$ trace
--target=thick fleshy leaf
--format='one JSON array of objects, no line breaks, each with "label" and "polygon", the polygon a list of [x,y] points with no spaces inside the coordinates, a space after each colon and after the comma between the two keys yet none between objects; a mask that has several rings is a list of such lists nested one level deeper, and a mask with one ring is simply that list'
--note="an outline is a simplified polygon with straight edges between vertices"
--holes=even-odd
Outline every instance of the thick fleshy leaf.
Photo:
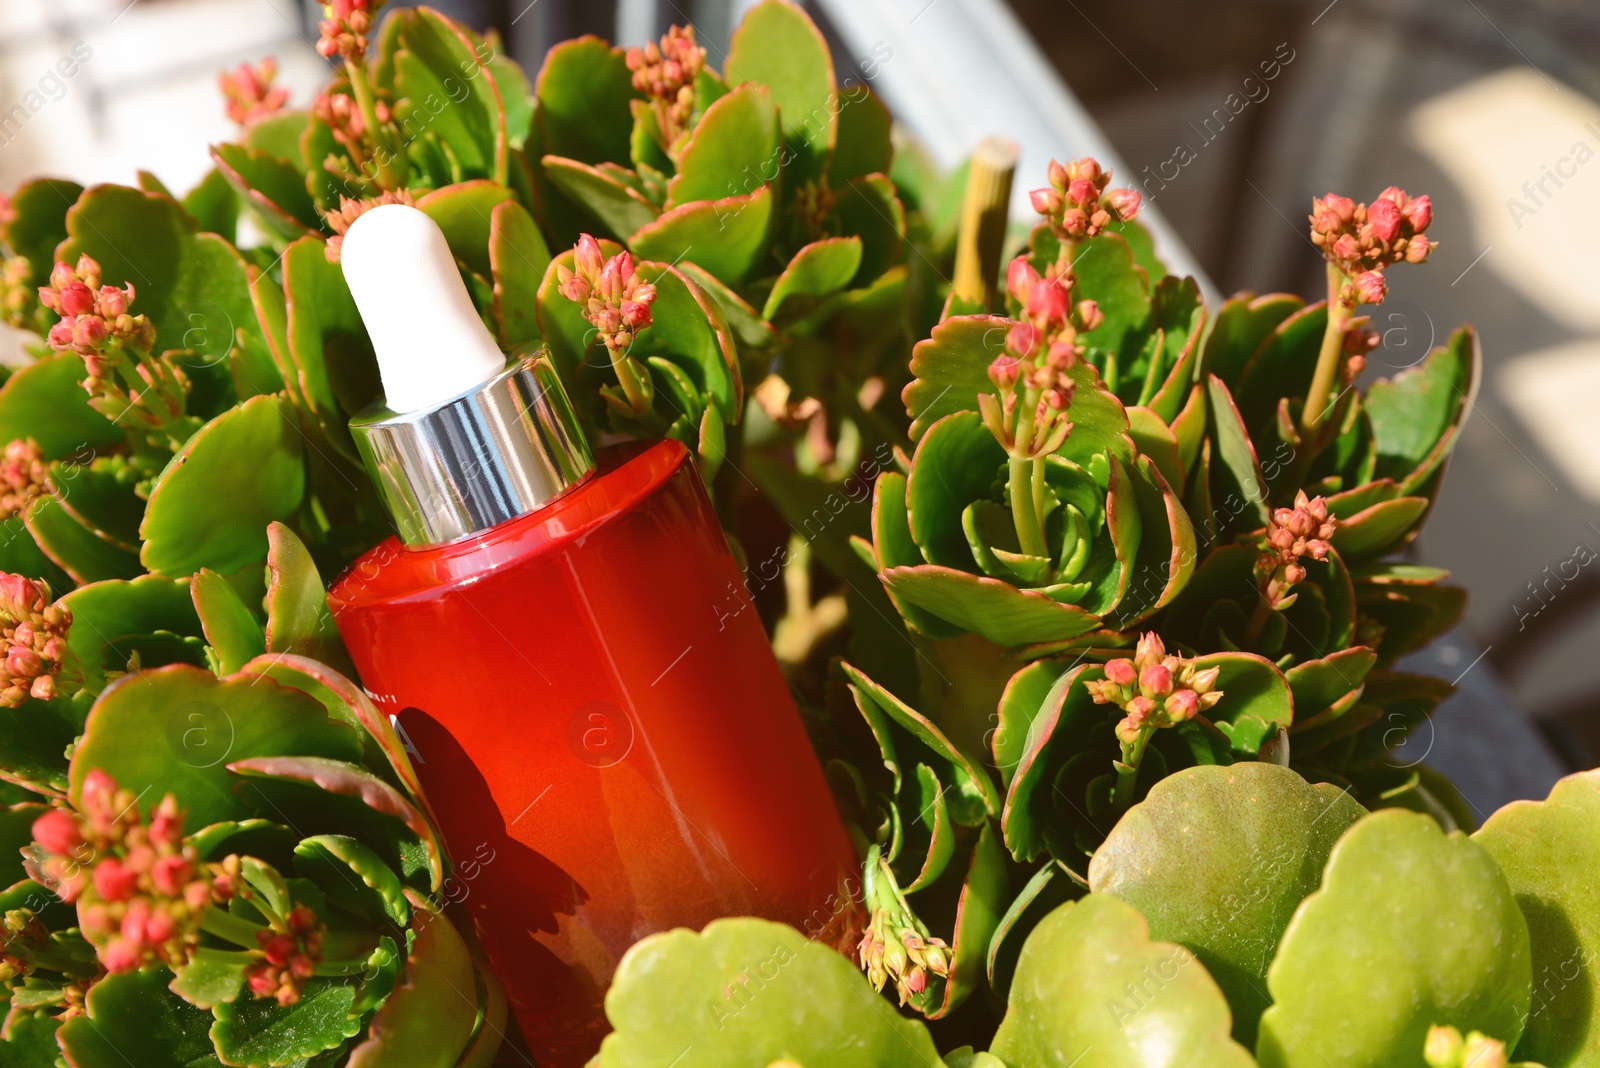
[{"label": "thick fleshy leaf", "polygon": [[1243,762],[1227,766],[1203,766],[1180,771],[1160,782],[1120,820],[1097,851],[1088,871],[1091,889],[1123,899],[1145,915],[1153,938],[1180,943],[1193,951],[1227,997],[1233,1013],[1233,1036],[1244,1045],[1254,1046],[1258,1019],[1268,1004],[1266,975],[1283,933],[1300,902],[1320,885],[1323,867],[1338,837],[1366,813],[1348,794],[1329,784],[1311,784],[1289,769],[1270,763]]},{"label": "thick fleshy leaf", "polygon": [[[299,506],[305,489],[304,439],[292,410],[282,395],[254,397],[206,424],[187,441],[159,478],[151,494],[140,533],[145,540],[140,560],[152,572],[186,576],[204,566],[226,573],[266,557],[268,522],[290,517]],[[234,477],[241,470],[251,471],[249,479]]]},{"label": "thick fleshy leaf", "polygon": [[[1110,718],[1105,706],[1095,704],[1082,684],[1087,672],[1100,672],[1099,666],[1083,665],[1063,670],[1057,665],[1057,677],[1027,729],[1026,746],[1012,773],[1002,815],[1002,828],[1007,846],[1019,861],[1033,861],[1053,845],[1063,852],[1068,846],[1056,829],[1058,803],[1079,805],[1078,799],[1054,792],[1054,780],[1068,759],[1084,752],[1089,761],[1096,755],[1085,741]],[[1095,813],[1078,813],[1099,837],[1109,832],[1113,821]],[[1110,772],[1112,755],[1105,757],[1104,772]]]},{"label": "thick fleshy leaf", "polygon": [[1008,1009],[991,1050],[1011,1068],[1162,1068],[1177,1063],[1193,1068],[1254,1068],[1252,1057],[1229,1037],[1229,1010],[1221,991],[1190,951],[1181,946],[1151,939],[1146,923],[1134,908],[1109,895],[1094,894],[1059,908],[1040,923],[1024,945],[1010,990]]},{"label": "thick fleshy leaf", "polygon": [[1019,589],[1007,582],[937,565],[889,568],[880,576],[892,594],[966,631],[980,634],[997,644],[1008,647],[1063,641],[1091,632],[1101,625],[1101,618],[1077,606],[1054,601],[1043,593]]},{"label": "thick fleshy leaf", "polygon": [[[398,822],[420,843],[424,851],[432,888],[437,889],[443,882],[443,847],[429,819],[396,788],[352,762],[353,758],[329,758],[318,755],[300,756],[263,756],[231,761],[226,770],[253,778],[254,796],[269,797],[258,789],[270,779],[316,787],[326,809],[330,833],[341,833],[356,837],[377,849],[381,844],[370,832],[352,827],[343,820],[350,807],[342,814],[329,794],[357,803],[365,815]],[[395,857],[385,856],[386,862],[393,864]],[[243,791],[248,797],[253,791]]]},{"label": "thick fleshy leaf", "polygon": [[49,485],[64,511],[80,524],[102,538],[134,554],[138,552],[138,528],[146,503],[138,497],[135,487],[135,474],[114,457],[103,464],[92,462],[86,466],[77,460],[70,458],[49,464]]},{"label": "thick fleshy leaf", "polygon": [[698,201],[673,208],[635,232],[627,242],[641,258],[673,263],[682,258],[690,259],[726,284],[735,285],[750,276],[766,257],[774,211],[772,186],[763,186],[751,192],[711,201]]},{"label": "thick fleshy leaf", "polygon": [[349,414],[373,400],[378,392],[376,358],[339,264],[328,264],[321,241],[306,239],[294,243],[284,252],[282,269],[286,311],[286,341],[295,371],[296,392],[319,425],[323,436],[346,455],[354,456],[346,425]]},{"label": "thick fleshy leaf", "polygon": [[353,676],[354,671],[327,604],[325,585],[308,549],[293,531],[281,523],[273,522],[267,528],[268,549],[267,558],[268,584],[265,600],[264,652],[302,656],[325,662],[338,671]]},{"label": "thick fleshy leaf", "polygon": [[963,510],[974,501],[989,498],[997,474],[1006,464],[1006,454],[975,411],[962,411],[939,420],[918,442],[908,482],[906,498],[912,535],[922,554],[932,564],[969,571],[978,567],[962,523]]},{"label": "thick fleshy leaf", "polygon": [[1311,718],[1360,690],[1365,678],[1376,662],[1376,654],[1364,645],[1340,650],[1325,657],[1294,665],[1284,672],[1293,694],[1297,729],[1306,726]]},{"label": "thick fleshy leaf", "polygon": [[1543,802],[1515,801],[1493,814],[1472,838],[1497,861],[1527,921],[1531,943],[1534,992],[1525,1032],[1515,1050],[1518,1057],[1573,1068],[1600,1066],[1600,1005],[1596,996],[1600,981],[1600,884],[1593,876],[1600,867],[1600,772],[1590,771],[1562,778]]},{"label": "thick fleshy leaf", "polygon": [[[1151,310],[1149,281],[1134,262],[1131,249],[1125,239],[1117,234],[1107,234],[1083,242],[1073,262],[1073,270],[1079,282],[1074,295],[1079,299],[1094,299],[1105,317],[1105,322],[1083,337],[1091,348],[1122,358],[1128,353],[1136,332],[1145,325]],[[1120,395],[1138,398],[1139,384],[1136,379],[1128,388],[1114,388]]]},{"label": "thick fleshy leaf", "polygon": [[59,496],[47,495],[36,498],[22,518],[28,532],[47,557],[79,583],[132,578],[141,572],[139,557],[127,547],[90,529],[68,510]]},{"label": "thick fleshy leaf", "polygon": [[208,1032],[212,1022],[212,1014],[187,1003],[166,989],[172,974],[161,968],[108,975],[90,988],[86,1000],[86,1013],[63,1023],[57,1036],[68,1063],[78,1068],[221,1068]]},{"label": "thick fleshy leaf", "polygon": [[813,1068],[927,1068],[940,1060],[923,1023],[900,1017],[881,1000],[854,964],[830,948],[808,941],[790,926],[755,919],[716,919],[698,933],[683,929],[653,935],[636,944],[622,959],[604,1004],[614,1032],[602,1043],[599,1068],[668,1068],[690,1048],[694,1063],[705,1068],[740,1068],[788,1060]]},{"label": "thick fleshy leaf", "polygon": [[893,164],[894,152],[891,136],[891,117],[886,107],[866,85],[858,83],[840,90],[838,101],[837,141],[828,171],[830,184],[837,188],[854,178],[873,173],[889,173]]},{"label": "thick fleshy leaf", "polygon": [[45,701],[28,698],[15,708],[0,707],[0,780],[55,796],[63,796],[68,788],[68,769],[67,752],[82,729],[82,709],[64,698]]},{"label": "thick fleshy leaf", "polygon": [[[478,984],[468,946],[448,918],[420,898],[413,898],[417,906],[415,931],[403,979],[373,1019],[368,1038],[351,1051],[349,1068],[432,1068],[455,1065],[480,1024]],[[503,1020],[492,1024],[496,1030],[503,1030]]]},{"label": "thick fleshy leaf", "polygon": [[1400,547],[1414,530],[1429,506],[1429,498],[1407,496],[1384,501],[1349,516],[1339,516],[1339,524],[1331,541],[1342,557],[1350,561],[1382,556]]},{"label": "thick fleshy leaf", "polygon": [[105,771],[121,786],[143,796],[143,804],[153,806],[166,792],[174,793],[194,826],[255,815],[236,797],[226,763],[251,758],[303,753],[345,760],[360,759],[360,741],[351,727],[332,721],[319,703],[304,694],[256,676],[238,675],[223,679],[186,665],[173,665],[119,678],[95,703],[71,762],[71,796],[77,804],[85,777],[94,767]]},{"label": "thick fleshy leaf", "polygon": [[546,243],[531,215],[518,202],[506,201],[492,209],[489,256],[494,286],[494,311],[498,339],[504,348],[513,349],[539,340],[541,336],[536,315],[538,289],[551,260]]},{"label": "thick fleshy leaf", "polygon": [[1179,441],[1173,430],[1151,409],[1140,407],[1130,407],[1126,409],[1129,421],[1129,433],[1140,453],[1150,458],[1170,487],[1179,488],[1185,484],[1184,471],[1179,455]]},{"label": "thick fleshy leaf", "polygon": [[991,938],[987,956],[987,974],[992,989],[1003,998],[1007,996],[1023,944],[1038,923],[1060,906],[1082,894],[1081,887],[1056,863],[1046,863],[1039,868],[1009,905],[999,921]]},{"label": "thick fleshy leaf", "polygon": [[1327,318],[1325,301],[1294,310],[1265,337],[1230,388],[1247,426],[1255,430],[1271,419],[1283,397],[1304,397],[1314,372],[1317,354],[1325,329]]},{"label": "thick fleshy leaf", "polygon": [[0,1060],[15,1068],[54,1068],[62,1051],[56,1036],[60,1021],[43,1013],[19,1013],[8,1019],[0,1046]]},{"label": "thick fleshy leaf", "polygon": [[441,14],[424,6],[405,16],[399,30],[400,51],[395,54],[396,93],[400,100],[395,112],[402,129],[424,127],[437,134],[471,177],[487,177],[504,184],[508,181],[508,152],[506,116],[496,79],[483,64],[493,52],[486,43],[475,44],[468,34]]},{"label": "thick fleshy leaf", "polygon": [[410,912],[400,880],[377,853],[356,839],[339,835],[319,835],[304,839],[295,848],[295,872],[319,885],[330,902],[372,922],[381,922],[386,919],[402,927],[408,922]]},{"label": "thick fleshy leaf", "polygon": [[658,218],[662,211],[632,186],[625,183],[603,168],[559,156],[547,155],[542,160],[543,172],[553,185],[586,210],[607,229],[610,235],[624,239]]},{"label": "thick fleshy leaf", "polygon": [[244,132],[242,143],[248,147],[283,159],[295,165],[303,171],[306,167],[301,146],[304,133],[311,119],[310,113],[302,110],[292,110],[278,113],[258,120]]},{"label": "thick fleshy leaf", "polygon": [[293,240],[319,229],[320,221],[302,173],[294,164],[277,156],[235,144],[220,144],[211,147],[211,157],[217,169],[262,225],[279,238]]},{"label": "thick fleshy leaf", "polygon": [[88,405],[88,396],[81,384],[87,373],[81,358],[70,352],[46,357],[14,370],[0,388],[0,442],[31,438],[38,444],[45,457],[53,459],[75,457],[82,463],[104,448],[124,443],[126,433]]},{"label": "thick fleshy leaf", "polygon": [[1008,681],[999,702],[997,727],[992,738],[994,764],[1001,774],[1002,784],[1008,787],[1018,764],[1026,750],[1032,724],[1060,674],[1059,666],[1047,660],[1036,660],[1020,670]]},{"label": "thick fleshy leaf", "polygon": [[361,1031],[361,1020],[350,1014],[356,987],[347,982],[326,978],[307,979],[300,1000],[291,1006],[281,1006],[273,999],[241,998],[214,1006],[215,1021],[210,1033],[218,1055],[228,1063],[239,1065],[288,1065],[305,1063],[304,1059],[341,1046]]},{"label": "thick fleshy leaf", "polygon": [[741,345],[751,348],[760,348],[771,344],[776,336],[772,327],[753,306],[732,289],[693,262],[682,261],[677,268],[701,289],[714,299]]},{"label": "thick fleshy leaf", "polygon": [[1287,681],[1271,662],[1259,656],[1246,653],[1215,653],[1193,659],[1198,669],[1219,668],[1219,674],[1215,688],[1223,691],[1223,698],[1209,715],[1232,743],[1235,752],[1253,756],[1262,744],[1293,722],[1294,709],[1292,695]]},{"label": "thick fleshy leaf", "polygon": [[191,580],[191,591],[207,642],[216,658],[216,669],[219,674],[233,674],[250,660],[266,651],[263,624],[246,605],[237,592],[222,576],[204,567]]},{"label": "thick fleshy leaf", "polygon": [[837,101],[833,60],[828,45],[812,21],[799,7],[776,0],[764,0],[749,9],[730,40],[724,72],[731,87],[752,81],[769,87],[780,117],[791,187],[822,175],[837,138]]},{"label": "thick fleshy leaf", "polygon": [[1532,999],[1528,927],[1504,876],[1489,853],[1459,832],[1446,836],[1431,817],[1394,808],[1362,818],[1334,847],[1319,890],[1306,899],[1291,921],[1267,977],[1274,1004],[1263,1014],[1257,1055],[1263,1068],[1339,1068],[1374,1065],[1423,1068],[1421,1054],[1428,1029],[1436,1024],[1481,1031],[1516,1048]]},{"label": "thick fleshy leaf", "polygon": [[37,285],[46,285],[54,264],[56,248],[67,237],[66,214],[85,190],[78,183],[65,179],[40,178],[21,184],[11,195],[11,207],[14,217],[5,227],[5,241],[14,252],[28,260],[30,268],[30,281]]},{"label": "thick fleshy leaf", "polygon": [[844,288],[856,274],[862,258],[862,243],[860,237],[850,236],[818,240],[803,247],[784,269],[773,286],[761,314],[765,319],[792,318],[810,311],[824,298]]},{"label": "thick fleshy leaf", "polygon": [[1427,460],[1447,433],[1461,421],[1471,400],[1479,357],[1477,335],[1469,326],[1454,333],[1445,346],[1434,351],[1420,365],[1404,370],[1392,379],[1373,383],[1363,399],[1378,456],[1377,475],[1409,480]]},{"label": "thick fleshy leaf", "polygon": [[1210,421],[1212,440],[1217,444],[1213,472],[1218,478],[1217,496],[1222,497],[1233,495],[1243,500],[1243,515],[1250,521],[1245,525],[1265,526],[1268,514],[1267,490],[1256,449],[1232,396],[1223,382],[1214,375],[1206,381],[1210,403]]},{"label": "thick fleshy leaf", "polygon": [[192,637],[204,635],[187,580],[174,580],[163,576],[147,575],[128,581],[116,580],[89,584],[67,594],[62,601],[73,612],[74,624],[68,633],[68,644],[84,676],[84,689],[93,695],[105,686],[107,672],[125,672],[137,647],[137,637],[163,632]]},{"label": "thick fleshy leaf", "polygon": [[905,211],[892,182],[884,174],[870,174],[852,180],[837,192],[835,208],[844,232],[861,236],[862,244],[861,261],[852,284],[860,287],[879,277],[902,259],[906,228]]},{"label": "thick fleshy leaf", "polygon": [[627,101],[636,96],[622,50],[613,48],[595,37],[584,37],[557,44],[547,55],[535,85],[539,104],[535,119],[545,152],[589,163],[610,162],[627,165],[630,161],[629,147],[633,123]]},{"label": "thick fleshy leaf", "polygon": [[431,191],[417,200],[416,207],[430,217],[442,230],[453,255],[477,274],[486,278],[492,276],[489,244],[491,233],[491,215],[496,207],[511,200],[511,189],[488,180],[474,180]]},{"label": "thick fleshy leaf", "polygon": [[678,161],[677,172],[667,186],[666,209],[699,200],[714,200],[754,191],[756,187],[777,181],[780,170],[779,117],[771,90],[763,84],[743,83],[713,103],[699,120]]},{"label": "thick fleshy leaf", "polygon": [[1008,857],[992,822],[986,821],[980,829],[958,900],[951,944],[953,961],[940,1005],[926,1015],[931,1019],[944,1018],[962,1004],[985,979],[988,949],[1009,901]]},{"label": "thick fleshy leaf", "polygon": [[1217,313],[1212,328],[1206,338],[1201,357],[1201,369],[1203,373],[1215,374],[1225,382],[1237,382],[1238,376],[1263,341],[1275,328],[1304,304],[1300,297],[1279,293],[1256,296],[1246,293],[1227,299]]},{"label": "thick fleshy leaf", "polygon": [[728,422],[736,422],[743,408],[743,391],[736,348],[732,334],[714,300],[678,270],[666,264],[643,261],[637,265],[641,277],[656,286],[656,300],[652,307],[652,326],[638,335],[631,351],[638,358],[664,357],[687,374],[697,391],[710,395],[721,412],[729,414]]}]

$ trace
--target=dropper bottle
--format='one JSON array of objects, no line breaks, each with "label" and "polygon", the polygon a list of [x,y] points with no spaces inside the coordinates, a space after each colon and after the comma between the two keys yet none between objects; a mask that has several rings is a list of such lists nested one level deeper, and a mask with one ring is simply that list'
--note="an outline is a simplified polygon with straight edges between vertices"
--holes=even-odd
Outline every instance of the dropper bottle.
[{"label": "dropper bottle", "polygon": [[377,353],[386,401],[352,420],[351,429],[397,532],[354,563],[329,592],[330,607],[365,686],[406,740],[455,865],[444,896],[469,914],[537,1065],[579,1068],[594,1055],[607,1028],[601,1002],[621,953],[649,933],[737,914],[789,922],[815,938],[836,941],[854,920],[855,857],[744,582],[687,449],[674,440],[592,451],[546,353],[506,357],[476,314],[443,235],[424,212],[387,204],[361,215],[343,239],[343,269]]}]

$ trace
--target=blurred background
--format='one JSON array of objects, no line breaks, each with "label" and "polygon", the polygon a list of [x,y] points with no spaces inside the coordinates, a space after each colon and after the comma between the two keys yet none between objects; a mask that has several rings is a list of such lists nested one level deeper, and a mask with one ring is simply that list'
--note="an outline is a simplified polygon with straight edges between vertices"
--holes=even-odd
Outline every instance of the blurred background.
[{"label": "blurred background", "polygon": [[[1452,732],[1444,715],[1435,737],[1410,741],[1434,764],[1473,763],[1479,804],[1538,795],[1561,768],[1600,764],[1600,485],[1600,63],[1600,4],[1587,0],[870,0],[814,0],[806,5],[830,33],[841,72],[867,81],[940,164],[953,167],[988,133],[1016,138],[1022,149],[1017,195],[1040,183],[1047,158],[1096,153],[1146,196],[1169,260],[1208,279],[1213,293],[1291,291],[1319,298],[1323,268],[1305,233],[1311,197],[1333,190],[1366,201],[1390,184],[1433,196],[1439,249],[1427,268],[1400,270],[1374,321],[1385,337],[1371,370],[1388,375],[1415,363],[1464,320],[1480,329],[1486,365],[1476,407],[1416,555],[1451,570],[1473,595],[1465,626],[1420,666],[1462,685],[1451,714],[1484,719],[1484,730]],[[38,173],[127,182],[142,167],[181,192],[209,168],[205,145],[233,135],[214,84],[217,71],[273,54],[294,104],[305,104],[329,72],[313,48],[318,9],[299,0],[0,0],[0,189]],[[551,43],[586,32],[637,45],[674,23],[693,23],[716,66],[743,5],[736,0],[462,0],[435,6],[500,35],[510,53],[533,71]]]}]

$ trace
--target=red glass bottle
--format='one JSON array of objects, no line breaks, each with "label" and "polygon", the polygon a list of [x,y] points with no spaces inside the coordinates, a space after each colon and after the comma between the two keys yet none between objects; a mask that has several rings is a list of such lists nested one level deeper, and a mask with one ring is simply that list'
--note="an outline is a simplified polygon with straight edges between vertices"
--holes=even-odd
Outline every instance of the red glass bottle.
[{"label": "red glass bottle", "polygon": [[[848,924],[846,885],[856,863],[826,783],[691,457],[678,441],[612,448],[593,460],[557,376],[544,356],[512,361],[485,382],[443,402],[399,414],[381,406],[352,422],[352,431],[399,532],[358,560],[329,591],[330,608],[366,689],[402,731],[456,867],[446,895],[468,912],[538,1065],[579,1068],[595,1053],[606,1030],[601,1001],[621,954],[647,934],[735,915],[766,916],[827,939]],[[416,229],[419,253],[440,260],[438,285],[461,285],[437,229],[414,209],[386,205],[359,219],[345,238],[345,270],[364,316],[373,317],[350,263],[374,261],[373,217]],[[462,291],[463,315],[477,322]]]}]

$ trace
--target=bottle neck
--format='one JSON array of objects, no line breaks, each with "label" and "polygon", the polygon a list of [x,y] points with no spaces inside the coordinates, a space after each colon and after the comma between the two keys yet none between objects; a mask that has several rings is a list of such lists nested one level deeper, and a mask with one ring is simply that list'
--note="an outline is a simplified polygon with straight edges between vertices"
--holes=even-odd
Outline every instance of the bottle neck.
[{"label": "bottle neck", "polygon": [[377,403],[350,420],[352,435],[402,543],[409,547],[438,545],[461,539],[540,509],[584,482],[595,470],[594,460],[573,408],[548,356],[542,351],[531,356],[511,358],[501,372],[472,391],[432,408],[401,414]]}]

